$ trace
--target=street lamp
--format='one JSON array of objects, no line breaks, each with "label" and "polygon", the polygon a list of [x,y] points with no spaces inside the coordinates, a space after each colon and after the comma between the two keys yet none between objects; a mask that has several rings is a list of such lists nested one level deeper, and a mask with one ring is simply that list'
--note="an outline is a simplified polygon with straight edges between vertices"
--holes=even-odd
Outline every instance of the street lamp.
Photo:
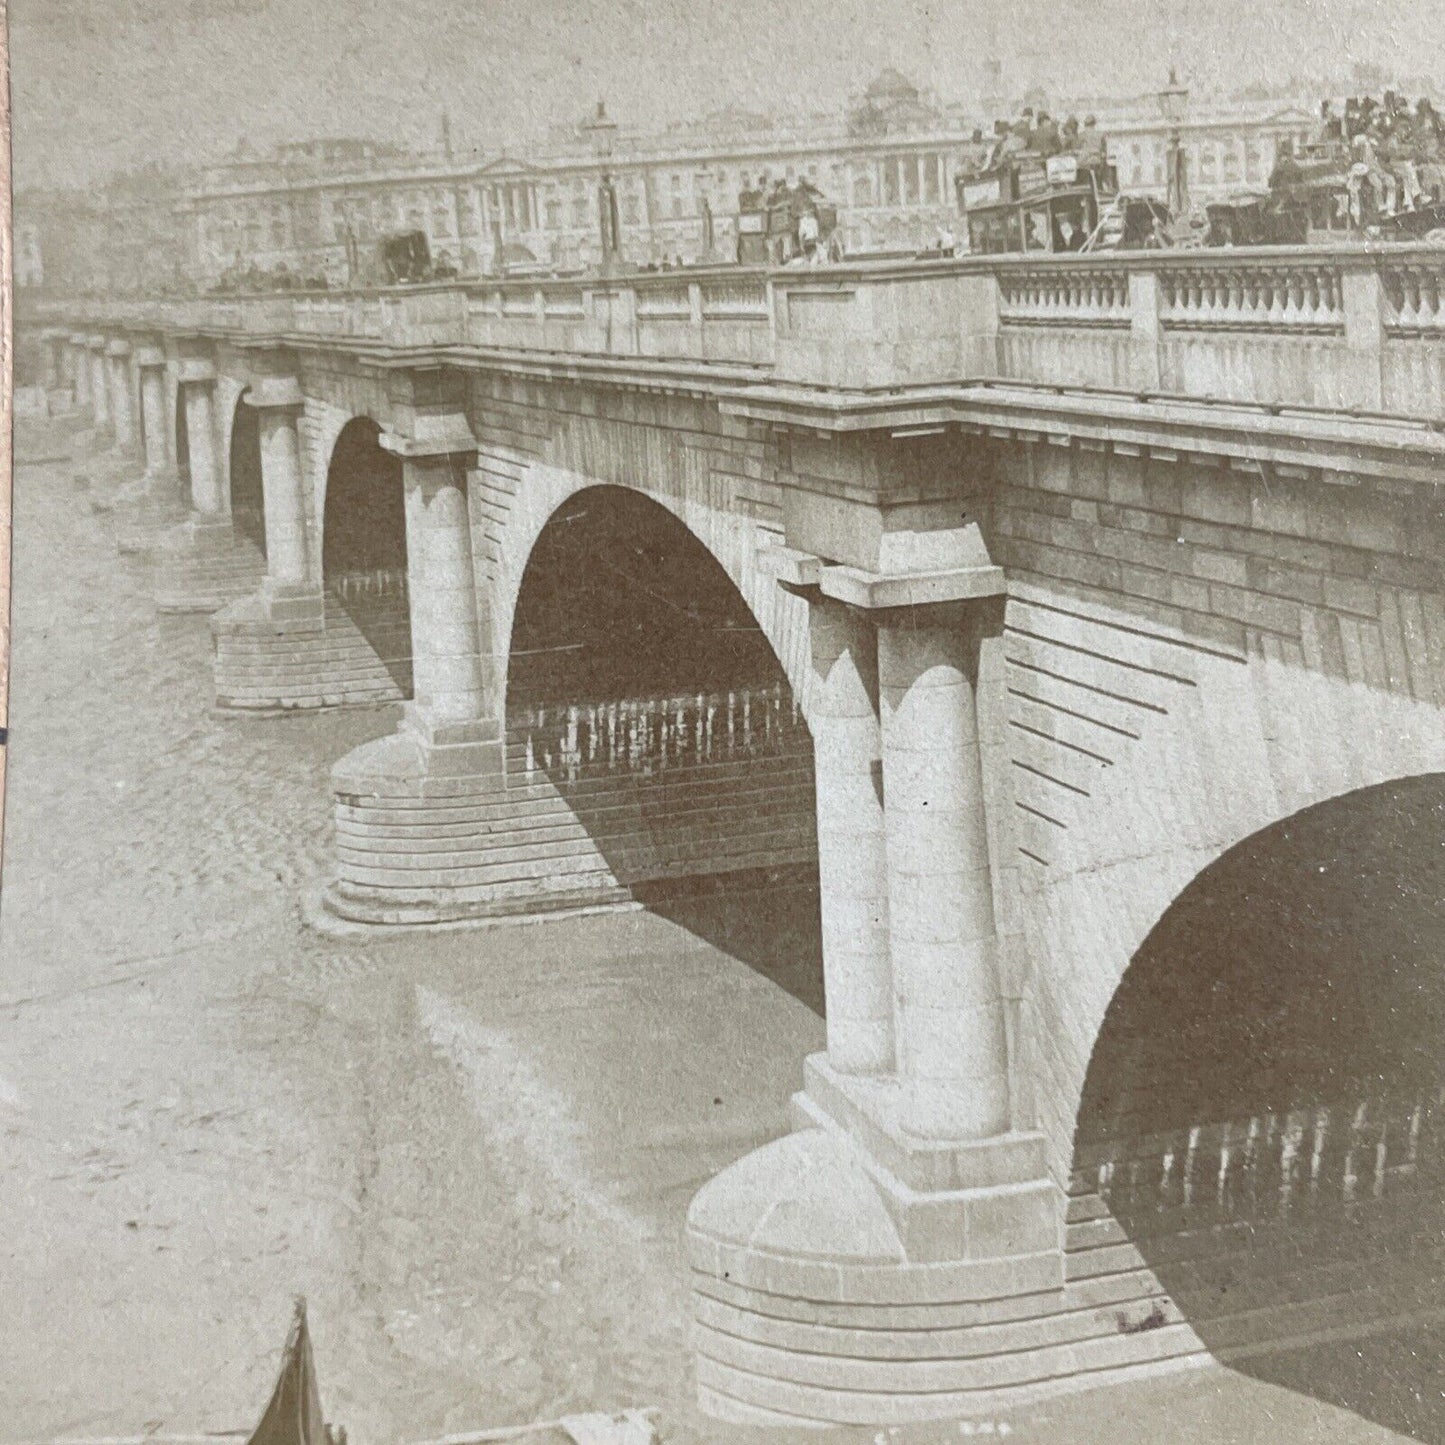
[{"label": "street lamp", "polygon": [[599,167],[598,198],[599,235],[601,246],[601,273],[610,276],[617,270],[620,253],[620,226],[616,191],[611,173],[618,124],[606,114],[605,101],[598,101],[594,115],[583,125]]},{"label": "street lamp", "polygon": [[1167,86],[1158,93],[1158,100],[1162,116],[1170,126],[1167,160],[1167,203],[1172,216],[1177,217],[1189,208],[1188,185],[1184,153],[1182,145],[1181,128],[1187,112],[1189,88],[1179,81],[1175,67],[1171,66]]}]

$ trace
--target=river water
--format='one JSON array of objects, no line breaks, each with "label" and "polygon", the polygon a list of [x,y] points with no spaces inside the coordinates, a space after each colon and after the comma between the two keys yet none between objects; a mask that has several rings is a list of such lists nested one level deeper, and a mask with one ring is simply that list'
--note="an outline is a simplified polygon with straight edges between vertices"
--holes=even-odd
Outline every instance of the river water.
[{"label": "river water", "polygon": [[[157,616],[141,569],[122,562],[67,464],[22,466],[17,477],[13,697],[0,951],[0,1411],[5,1439],[241,1429],[253,1423],[271,1384],[293,1293],[307,1294],[326,1409],[362,1445],[628,1406],[658,1406],[670,1440],[734,1439],[691,1411],[681,1224],[690,1195],[719,1168],[782,1130],[803,1057],[822,1043],[816,896],[794,880],[660,898],[643,910],[524,926],[394,937],[319,934],[304,923],[301,900],[328,868],[331,763],[394,725],[394,709],[254,721],[211,714],[207,620]],[[1209,1230],[1253,1219],[1230,1200],[1299,1217],[1322,1168],[1340,1219],[1412,1181],[1437,1182],[1439,1100],[1424,1087],[1245,1107],[1234,1096],[1193,1115],[1134,1108],[1158,1086],[1129,1084],[1097,1109],[1092,1184],[1140,1240],[1177,1236],[1181,1201],[1223,1212]],[[1057,1402],[1000,1424],[1018,1436],[1061,1441],[1200,1438],[1258,1440],[1434,1438],[1429,1410],[1370,1410],[1364,1389],[1324,1389],[1317,1369],[1279,1365],[1142,1385],[1117,1398]],[[518,719],[555,742],[564,769],[625,764],[638,736],[625,707]],[[773,725],[722,694],[673,700],[668,747],[683,755],[729,749]],[[1332,1368],[1373,1388],[1423,1335],[1392,1339],[1387,1358],[1351,1346]],[[1439,1249],[1438,1216],[1430,1213],[1412,1248]],[[781,696],[768,704],[782,726],[795,721]],[[1430,1390],[1417,1368],[1401,1388]]]},{"label": "river water", "polygon": [[631,1404],[689,1411],[686,1277],[679,1229],[691,1193],[723,1165],[782,1130],[803,1055],[820,1046],[816,898],[795,886],[753,887],[744,911],[714,893],[584,920],[383,940],[322,936],[303,924],[300,898],[328,866],[330,765],[350,748],[395,726],[394,709],[256,721],[211,715],[207,619],[157,616],[141,569],[122,562],[65,465],[23,467],[17,480],[12,744],[0,944],[0,1131],[7,1159],[0,1195],[0,1410],[5,1438],[235,1428],[251,1423],[268,1393],[294,1292],[307,1293],[326,1408],[359,1442],[398,1440]]}]

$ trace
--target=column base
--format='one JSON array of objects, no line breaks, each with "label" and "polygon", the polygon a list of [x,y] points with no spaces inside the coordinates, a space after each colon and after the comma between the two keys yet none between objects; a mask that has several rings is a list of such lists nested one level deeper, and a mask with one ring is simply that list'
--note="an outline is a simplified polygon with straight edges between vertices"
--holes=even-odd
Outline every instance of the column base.
[{"label": "column base", "polygon": [[265,562],[260,550],[252,540],[237,535],[230,518],[213,518],[193,513],[187,520],[162,534],[153,549],[156,569],[156,601],[159,611],[173,613],[211,613],[256,591],[264,576]]},{"label": "column base", "polygon": [[687,1229],[694,1292],[699,1400],[706,1413],[736,1422],[885,1425],[997,1415],[1040,1398],[1114,1380],[1122,1369],[1198,1364],[1207,1356],[1194,1333],[1174,1315],[1159,1328],[1125,1332],[1118,1307],[1150,1300],[1158,1284],[1139,1270],[1101,1293],[1098,1281],[1065,1279],[1065,1195],[1046,1173],[1043,1135],[1019,1133],[976,1142],[930,1143],[907,1136],[897,1124],[900,1101],[896,1080],[841,1077],[819,1056],[808,1060],[806,1089],[794,1099],[795,1132],[747,1155],[704,1187],[691,1204]]},{"label": "column base", "polygon": [[[253,595],[229,603],[212,615],[216,706],[223,711],[255,715],[346,706],[365,706],[401,701],[406,693],[396,677],[398,659],[381,657],[335,599],[318,588],[276,586],[267,578]],[[400,661],[409,666],[409,651]]]},{"label": "column base", "polygon": [[333,768],[337,839],[337,873],[324,898],[325,907],[347,921],[386,925],[432,924],[520,914],[611,901],[594,889],[586,899],[548,889],[548,852],[515,837],[526,821],[527,800],[507,790],[502,729],[494,720],[437,725],[412,708],[396,733],[355,749]]}]

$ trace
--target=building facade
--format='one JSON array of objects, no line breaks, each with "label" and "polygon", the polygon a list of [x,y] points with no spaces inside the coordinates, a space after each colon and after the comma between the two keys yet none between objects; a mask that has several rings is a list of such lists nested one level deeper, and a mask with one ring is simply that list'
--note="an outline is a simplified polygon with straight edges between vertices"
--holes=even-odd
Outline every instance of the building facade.
[{"label": "building facade", "polygon": [[[589,122],[561,129],[530,155],[455,153],[448,139],[428,154],[352,139],[312,140],[259,156],[244,146],[173,197],[145,196],[146,216],[134,217],[130,193],[89,208],[85,227],[41,227],[40,251],[77,245],[94,230],[105,232],[107,289],[126,290],[157,267],[204,287],[253,267],[335,286],[379,281],[378,248],[383,237],[406,231],[425,231],[433,255],[468,275],[536,267],[562,271],[583,269],[599,260],[598,182],[605,170],[616,188],[623,260],[636,265],[730,261],[736,257],[738,197],[744,189],[806,178],[838,206],[845,247],[851,254],[907,253],[932,243],[944,228],[959,232],[955,183],[962,149],[976,126],[991,135],[993,121],[925,94],[896,72],[886,71],[841,111],[782,119],[732,108],[653,134]],[[1193,193],[1200,201],[1266,186],[1280,140],[1308,135],[1313,120],[1308,107],[1267,100],[1197,104],[1181,133]],[[1056,117],[1096,115],[1125,189],[1163,196],[1170,133],[1155,96],[1123,103],[1085,97],[1047,105]],[[74,271],[44,263],[47,279]]]}]

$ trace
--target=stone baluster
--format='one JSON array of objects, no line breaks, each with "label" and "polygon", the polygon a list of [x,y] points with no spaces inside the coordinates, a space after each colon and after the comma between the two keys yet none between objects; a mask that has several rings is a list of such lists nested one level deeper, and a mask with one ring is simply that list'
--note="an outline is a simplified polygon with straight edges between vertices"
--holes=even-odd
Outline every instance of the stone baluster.
[{"label": "stone baluster", "polygon": [[1262,286],[1267,289],[1268,298],[1265,319],[1272,326],[1283,324],[1286,319],[1286,296],[1287,288],[1286,279],[1282,273],[1276,272],[1262,273],[1261,280]]}]

